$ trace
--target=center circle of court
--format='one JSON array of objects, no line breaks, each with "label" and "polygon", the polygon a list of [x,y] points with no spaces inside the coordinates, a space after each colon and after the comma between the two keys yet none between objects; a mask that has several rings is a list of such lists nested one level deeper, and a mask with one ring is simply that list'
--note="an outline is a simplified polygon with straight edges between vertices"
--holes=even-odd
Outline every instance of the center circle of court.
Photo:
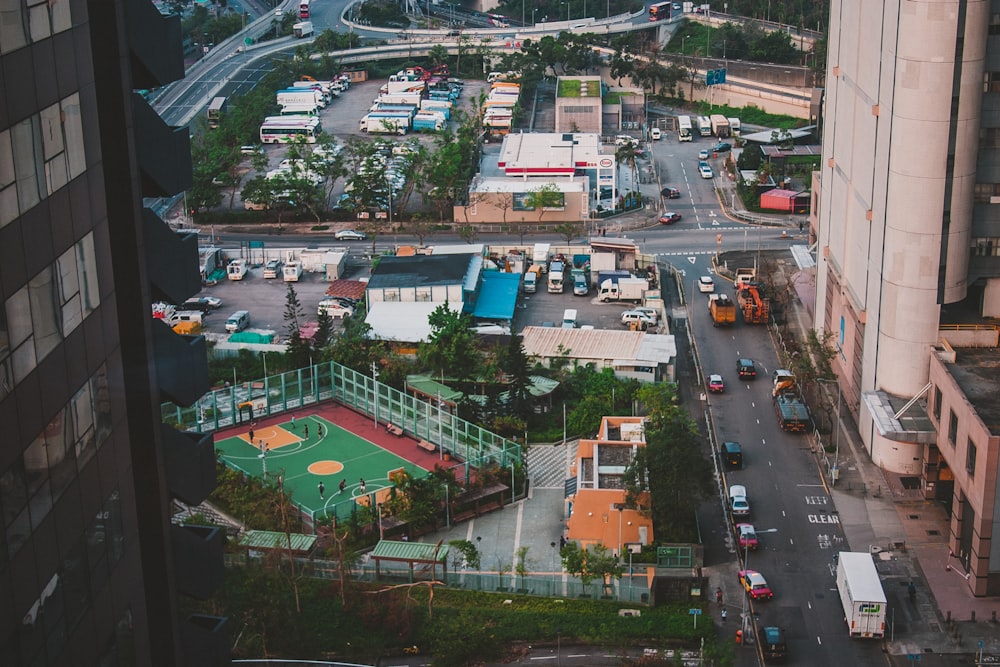
[{"label": "center circle of court", "polygon": [[315,475],[332,475],[340,472],[344,469],[344,465],[341,462],[332,460],[315,461],[307,467],[307,471]]}]

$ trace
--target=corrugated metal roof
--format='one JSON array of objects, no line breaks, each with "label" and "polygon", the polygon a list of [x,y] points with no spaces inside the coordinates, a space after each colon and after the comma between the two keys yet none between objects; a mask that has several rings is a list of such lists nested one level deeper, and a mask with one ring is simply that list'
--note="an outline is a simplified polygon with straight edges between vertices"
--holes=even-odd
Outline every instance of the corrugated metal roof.
[{"label": "corrugated metal roof", "polygon": [[[289,540],[284,533],[276,531],[250,530],[241,535],[237,543],[242,546],[257,549],[287,549]],[[290,534],[291,550],[307,552],[312,549],[316,541],[316,536],[294,533]]]},{"label": "corrugated metal roof", "polygon": [[430,561],[446,562],[449,549],[448,544],[443,544],[439,547],[435,544],[428,543],[380,540],[371,553],[371,557],[391,560],[432,562]]},{"label": "corrugated metal roof", "polygon": [[611,360],[616,359],[636,359],[643,339],[647,334],[640,332],[597,329],[591,330],[528,326],[521,333],[526,355],[547,358],[560,356],[569,350],[570,358]]}]

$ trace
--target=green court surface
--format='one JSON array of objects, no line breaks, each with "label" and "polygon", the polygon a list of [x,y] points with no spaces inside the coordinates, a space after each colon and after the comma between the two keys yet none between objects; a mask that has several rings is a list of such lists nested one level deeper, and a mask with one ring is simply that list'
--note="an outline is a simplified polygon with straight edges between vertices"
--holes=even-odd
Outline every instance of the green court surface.
[{"label": "green court surface", "polygon": [[[380,502],[392,486],[390,472],[403,469],[414,477],[423,477],[428,471],[316,415],[308,415],[281,423],[256,427],[254,434],[254,445],[249,442],[248,431],[214,443],[227,465],[259,479],[266,472],[268,480],[275,480],[280,475],[294,502],[315,516],[326,514],[346,517],[357,502],[366,505],[371,501]],[[321,481],[325,487],[322,500],[317,486]],[[345,490],[341,494],[338,487],[342,480],[346,481]],[[265,457],[261,457],[261,441],[266,451]],[[365,491],[361,489],[360,479],[365,480]],[[322,425],[323,437],[318,435]]]}]

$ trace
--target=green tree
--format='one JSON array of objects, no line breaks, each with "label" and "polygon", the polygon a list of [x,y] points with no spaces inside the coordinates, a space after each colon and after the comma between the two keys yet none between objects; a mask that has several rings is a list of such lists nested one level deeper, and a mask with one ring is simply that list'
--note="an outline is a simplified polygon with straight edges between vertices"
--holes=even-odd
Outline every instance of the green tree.
[{"label": "green tree", "polygon": [[623,573],[619,559],[606,546],[599,544],[594,546],[590,549],[582,548],[575,542],[568,542],[560,551],[560,555],[564,569],[571,575],[579,577],[585,588],[595,579],[602,582],[602,586],[605,591],[609,589],[612,579],[620,579]]},{"label": "green tree", "polygon": [[529,189],[525,196],[524,201],[526,208],[537,211],[539,220],[541,221],[547,209],[562,209],[565,205],[565,195],[558,188],[555,184],[550,182],[542,184],[536,187]]},{"label": "green tree", "polygon": [[333,331],[333,322],[331,317],[324,308],[318,312],[318,325],[312,340],[312,344],[314,351],[320,352],[325,349],[330,342]]},{"label": "green tree", "polygon": [[509,414],[525,419],[532,413],[531,397],[529,389],[531,383],[529,361],[523,346],[523,338],[519,335],[512,335],[502,356],[500,366],[507,382],[508,401],[507,405]]},{"label": "green tree", "polygon": [[477,376],[479,363],[474,334],[470,330],[471,320],[469,316],[450,309],[447,304],[440,304],[427,319],[432,331],[427,342],[420,344],[419,357],[439,375],[454,377],[462,380]]},{"label": "green tree", "polygon": [[308,365],[311,357],[311,350],[309,344],[302,338],[300,328],[304,321],[305,314],[294,288],[290,281],[287,285],[285,310],[283,315],[288,333],[288,339],[286,350],[288,361],[293,368],[301,368]]}]

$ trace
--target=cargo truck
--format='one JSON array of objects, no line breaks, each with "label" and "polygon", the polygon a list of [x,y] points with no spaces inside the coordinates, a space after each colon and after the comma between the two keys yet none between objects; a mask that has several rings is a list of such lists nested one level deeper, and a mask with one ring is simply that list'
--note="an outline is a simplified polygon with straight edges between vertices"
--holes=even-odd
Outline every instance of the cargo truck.
[{"label": "cargo truck", "polygon": [[837,567],[837,586],[844,612],[845,619],[851,637],[872,638],[882,638],[885,633],[885,625],[887,600],[871,555],[867,553],[847,552],[839,552]]},{"label": "cargo truck", "polygon": [[393,115],[376,112],[365,115],[360,121],[359,126],[360,131],[368,133],[383,133],[405,135],[410,128],[411,122],[411,118],[407,115]]},{"label": "cargo truck", "polygon": [[289,88],[291,89],[279,90],[276,94],[276,105],[283,106],[297,104],[309,104],[321,107],[325,105],[326,100],[322,90],[314,88]]},{"label": "cargo truck", "polygon": [[407,104],[419,107],[422,98],[422,94],[418,92],[411,92],[407,93],[393,93],[381,95],[373,101],[388,104]]},{"label": "cargo truck", "polygon": [[535,243],[533,247],[532,261],[534,265],[538,265],[541,269],[541,273],[544,273],[547,269],[549,259],[550,245],[549,243]]},{"label": "cargo truck", "polygon": [[776,369],[772,375],[773,388],[772,393],[776,416],[783,431],[789,432],[804,433],[808,431],[811,424],[810,412],[802,399],[793,373],[785,369]]},{"label": "cargo truck", "polygon": [[629,278],[607,279],[599,283],[598,292],[599,300],[603,302],[614,301],[628,301],[641,302],[649,286],[648,281],[642,278],[627,277]]},{"label": "cargo truck", "polygon": [[314,30],[312,22],[308,21],[296,23],[293,26],[293,33],[296,38],[303,38],[311,36],[313,34]]},{"label": "cargo truck", "polygon": [[412,127],[415,132],[424,131],[437,132],[444,128],[444,121],[439,114],[429,114],[421,112],[416,114],[413,118]]},{"label": "cargo truck", "polygon": [[377,98],[376,101],[369,109],[369,113],[386,112],[393,112],[408,113],[411,117],[417,113],[419,109],[418,105],[381,102]]},{"label": "cargo truck", "polygon": [[730,136],[731,132],[728,118],[721,114],[714,114],[710,116],[710,120],[712,128],[712,133],[719,138],[726,138]]},{"label": "cargo truck", "polygon": [[724,294],[711,294],[709,297],[709,310],[715,327],[724,326],[728,326],[734,324],[736,319],[736,305]]}]

